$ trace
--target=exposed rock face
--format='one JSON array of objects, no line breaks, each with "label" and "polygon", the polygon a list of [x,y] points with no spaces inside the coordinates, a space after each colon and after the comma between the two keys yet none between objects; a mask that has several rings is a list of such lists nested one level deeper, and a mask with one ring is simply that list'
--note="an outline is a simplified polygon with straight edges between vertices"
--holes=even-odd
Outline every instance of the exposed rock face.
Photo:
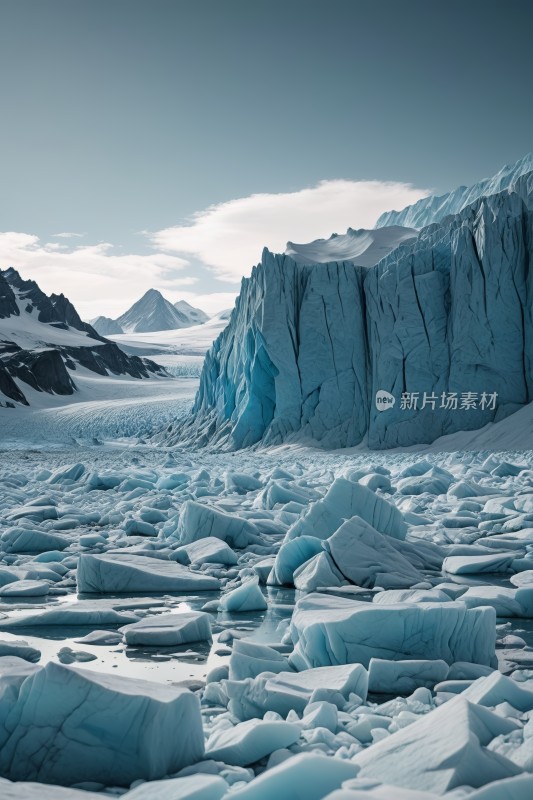
[{"label": "exposed rock face", "polygon": [[[229,324],[208,353],[190,423],[169,437],[190,437],[228,448],[241,448],[255,443],[276,444],[290,439],[313,440],[328,448],[358,445],[366,435],[371,448],[384,448],[430,442],[443,434],[480,427],[511,412],[533,399],[533,276],[528,268],[533,246],[533,172],[514,180],[513,190],[481,198],[455,216],[424,229],[414,241],[403,244],[368,270],[347,261],[309,266],[264,250],[262,262],[244,282]],[[385,411],[377,410],[374,397],[380,389],[393,395],[396,403]],[[401,393],[418,393],[418,409],[402,408]],[[458,408],[441,407],[443,393],[457,393]],[[476,407],[461,408],[463,394],[476,393]],[[487,398],[496,394],[493,404]]]},{"label": "exposed rock face", "polygon": [[110,374],[127,375],[137,378],[145,378],[155,374],[165,374],[164,369],[153,362],[134,356],[128,356],[114,343],[104,338],[80,318],[75,308],[64,295],[45,295],[35,282],[23,280],[17,271],[11,268],[0,272],[0,402],[5,405],[11,402],[29,404],[23,389],[16,381],[20,381],[35,390],[61,395],[71,395],[77,388],[70,371],[75,372],[78,365],[103,376]]},{"label": "exposed rock face", "polygon": [[6,367],[14,377],[19,378],[27,384],[38,391],[42,391],[62,395],[71,395],[75,390],[75,384],[71,378],[59,351],[55,349],[35,352],[20,350],[5,361]]},{"label": "exposed rock face", "polygon": [[[9,373],[4,365],[0,361],[0,395],[3,395],[10,400],[4,402],[12,406],[13,404],[8,402],[11,400],[26,405],[28,404],[26,399]],[[2,403],[1,397],[0,399],[0,403]]]},{"label": "exposed rock face", "polygon": [[6,318],[12,315],[19,315],[19,311],[13,291],[2,273],[0,271],[0,318]]}]

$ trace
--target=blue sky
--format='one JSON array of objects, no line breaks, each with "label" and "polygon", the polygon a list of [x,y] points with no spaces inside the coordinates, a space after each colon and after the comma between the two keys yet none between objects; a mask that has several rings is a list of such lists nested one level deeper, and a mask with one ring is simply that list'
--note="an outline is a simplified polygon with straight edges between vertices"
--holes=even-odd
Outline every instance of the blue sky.
[{"label": "blue sky", "polygon": [[240,279],[259,258],[262,244],[280,250],[288,238],[299,241],[372,224],[381,210],[412,201],[431,190],[439,192],[483,178],[530,151],[532,125],[530,37],[533,20],[533,5],[525,0],[498,2],[475,0],[328,0],[33,0],[0,0],[0,267],[12,263],[51,291],[66,291],[86,318],[101,313],[116,315],[153,284],[173,300],[183,296],[213,311],[230,304]]}]

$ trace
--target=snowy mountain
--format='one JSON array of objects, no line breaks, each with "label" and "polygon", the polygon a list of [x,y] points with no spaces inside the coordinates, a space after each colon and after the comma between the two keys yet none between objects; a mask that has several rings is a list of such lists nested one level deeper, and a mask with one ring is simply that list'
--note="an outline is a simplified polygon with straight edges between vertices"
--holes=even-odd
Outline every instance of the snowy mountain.
[{"label": "snowy mountain", "polygon": [[190,325],[197,325],[202,324],[208,321],[209,317],[205,312],[200,309],[194,307],[184,300],[181,300],[174,303],[174,307],[190,321]]},{"label": "snowy mountain", "polygon": [[297,264],[311,264],[326,263],[334,261],[350,261],[358,265],[366,267],[373,266],[390,252],[402,243],[410,240],[417,235],[417,230],[395,225],[372,230],[348,228],[346,234],[340,235],[335,233],[328,239],[318,239],[306,244],[287,243],[285,254],[291,257]]},{"label": "snowy mountain", "polygon": [[[353,446],[365,441],[375,449],[427,443],[460,430],[473,430],[504,417],[533,400],[533,275],[528,266],[533,254],[533,171],[510,181],[509,190],[479,198],[458,213],[422,230],[417,238],[399,246],[372,268],[363,268],[348,260],[313,265],[297,263],[293,258],[264,251],[262,262],[244,282],[229,323],[207,355],[192,416],[183,434],[203,443],[212,442],[231,449],[259,443],[276,444],[295,438],[335,448]],[[498,185],[498,175],[489,185]],[[472,196],[482,191],[472,187]]]},{"label": "snowy mountain", "polygon": [[382,214],[376,224],[376,229],[394,225],[407,226],[419,229],[436,222],[443,220],[446,216],[460,213],[467,206],[484,196],[492,195],[505,190],[512,190],[514,186],[522,175],[529,173],[533,170],[533,154],[529,154],[513,164],[504,166],[494,177],[486,179],[469,187],[461,186],[449,193],[441,196],[429,196],[406,208],[401,211],[392,211]]},{"label": "snowy mountain", "polygon": [[90,322],[91,326],[102,336],[106,336],[118,334],[122,334],[123,332],[122,328],[115,320],[105,316],[99,316]]},{"label": "snowy mountain", "polygon": [[88,324],[83,322],[73,306],[64,295],[45,295],[35,282],[23,280],[15,269],[0,271],[0,405],[27,404],[28,387],[36,391],[69,396],[76,391],[75,372],[86,370],[104,377],[110,375],[128,375],[135,378],[144,378],[156,374],[164,374],[164,370],[153,362],[125,354],[116,344],[102,337]]},{"label": "snowy mountain", "polygon": [[188,327],[197,324],[202,321],[208,318],[201,310],[194,308],[184,301],[178,301],[175,306],[167,300],[163,296],[158,290],[150,289],[129,309],[116,320],[123,333],[137,333],[172,330]]}]

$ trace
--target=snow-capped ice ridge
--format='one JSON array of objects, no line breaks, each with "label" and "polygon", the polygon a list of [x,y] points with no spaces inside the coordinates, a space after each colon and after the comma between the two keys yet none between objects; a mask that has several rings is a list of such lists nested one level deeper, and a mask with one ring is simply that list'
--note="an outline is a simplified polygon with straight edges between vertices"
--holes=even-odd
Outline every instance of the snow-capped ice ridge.
[{"label": "snow-capped ice ridge", "polygon": [[495,176],[481,181],[469,187],[461,186],[446,195],[427,197],[400,211],[390,211],[381,215],[376,224],[377,229],[393,225],[407,226],[420,229],[430,224],[441,221],[446,216],[456,214],[481,197],[498,193],[504,190],[515,189],[515,185],[519,178],[533,170],[533,154],[530,153],[513,164],[504,166]]},{"label": "snow-capped ice ridge", "polygon": [[[513,182],[512,190],[482,197],[456,215],[424,229],[413,242],[401,244],[374,267],[363,268],[345,260],[310,266],[264,249],[262,261],[243,284],[229,323],[207,355],[192,415],[187,427],[170,432],[170,441],[189,436],[198,444],[213,443],[232,450],[260,443],[272,445],[296,438],[331,448],[355,446],[365,440],[376,449],[433,442],[438,437],[461,430],[473,430],[504,417],[533,400],[533,277],[528,267],[533,245],[533,175],[532,171]],[[462,399],[463,394],[492,395],[495,403],[473,407],[441,408],[443,393]],[[376,392],[386,392],[395,399],[384,412],[375,406]],[[400,398],[417,394],[417,408],[409,408]]]},{"label": "snow-capped ice ridge", "polygon": [[399,245],[416,237],[417,231],[413,229],[395,225],[373,230],[360,229],[356,230],[349,228],[344,235],[333,234],[329,239],[319,239],[306,244],[287,243],[285,254],[290,256],[293,260],[300,264],[310,264],[327,263],[333,261],[351,261],[360,266],[373,266]]}]

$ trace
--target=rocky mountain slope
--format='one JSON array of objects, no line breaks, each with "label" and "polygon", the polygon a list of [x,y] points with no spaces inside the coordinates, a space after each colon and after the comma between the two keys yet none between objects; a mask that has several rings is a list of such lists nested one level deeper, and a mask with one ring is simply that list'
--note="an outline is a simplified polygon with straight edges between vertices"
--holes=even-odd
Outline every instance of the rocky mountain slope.
[{"label": "rocky mountain slope", "polygon": [[529,267],[533,245],[533,171],[511,181],[508,190],[478,198],[459,213],[423,229],[417,238],[399,246],[372,268],[362,268],[344,260],[318,265],[300,264],[290,257],[264,251],[262,261],[243,284],[229,324],[208,352],[193,412],[185,431],[170,432],[170,439],[190,436],[228,448],[241,448],[255,443],[276,444],[292,439],[313,441],[332,448],[354,446],[366,440],[373,449],[429,443],[443,434],[475,429],[508,415],[533,399],[533,276]]},{"label": "rocky mountain slope", "polygon": [[112,375],[126,375],[136,378],[145,378],[166,373],[160,366],[148,360],[126,355],[117,345],[101,336],[88,324],[82,321],[74,307],[63,294],[46,296],[34,281],[23,279],[15,269],[0,270],[0,403],[7,406],[16,403],[28,405],[28,389],[62,395],[70,395],[76,391],[75,371],[84,369],[102,376]]}]

